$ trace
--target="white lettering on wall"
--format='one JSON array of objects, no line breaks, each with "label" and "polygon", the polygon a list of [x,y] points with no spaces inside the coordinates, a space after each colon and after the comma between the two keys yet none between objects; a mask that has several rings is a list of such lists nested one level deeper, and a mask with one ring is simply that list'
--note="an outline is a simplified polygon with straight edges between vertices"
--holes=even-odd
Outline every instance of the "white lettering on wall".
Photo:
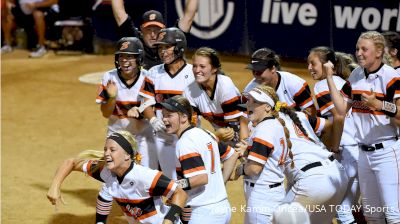
[{"label": "white lettering on wall", "polygon": [[376,30],[380,28],[382,31],[386,31],[390,29],[390,24],[394,18],[396,21],[396,31],[400,31],[400,2],[398,9],[383,9],[382,12],[375,8],[371,7],[366,8],[358,7],[343,6],[335,5],[334,8],[334,14],[336,26],[337,28],[350,29],[355,29],[357,25],[361,23],[362,27],[368,30]]},{"label": "white lettering on wall", "polygon": [[313,4],[309,3],[305,3],[301,4],[297,2],[283,2],[280,0],[264,0],[262,11],[261,22],[264,23],[278,24],[282,22],[282,23],[286,25],[290,25],[294,23],[296,16],[300,24],[304,26],[313,26],[316,22],[318,13],[316,8]]}]

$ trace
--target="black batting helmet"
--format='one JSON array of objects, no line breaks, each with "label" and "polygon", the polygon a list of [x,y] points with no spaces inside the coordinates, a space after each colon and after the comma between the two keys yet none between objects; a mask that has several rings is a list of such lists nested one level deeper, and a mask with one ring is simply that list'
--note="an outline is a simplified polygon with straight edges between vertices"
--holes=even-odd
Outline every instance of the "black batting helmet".
[{"label": "black batting helmet", "polygon": [[142,42],[137,38],[135,37],[122,37],[117,43],[117,45],[115,53],[115,65],[119,72],[119,64],[118,62],[119,54],[129,54],[136,55],[136,62],[138,66],[141,66],[143,62],[144,53],[143,46]]},{"label": "black batting helmet", "polygon": [[164,45],[168,44],[173,45],[175,46],[174,50],[174,54],[175,54],[177,58],[182,58],[184,54],[185,49],[187,45],[185,34],[184,35],[183,31],[175,27],[173,27],[169,28],[161,29],[157,37],[157,42],[154,44],[157,45],[163,44]]}]

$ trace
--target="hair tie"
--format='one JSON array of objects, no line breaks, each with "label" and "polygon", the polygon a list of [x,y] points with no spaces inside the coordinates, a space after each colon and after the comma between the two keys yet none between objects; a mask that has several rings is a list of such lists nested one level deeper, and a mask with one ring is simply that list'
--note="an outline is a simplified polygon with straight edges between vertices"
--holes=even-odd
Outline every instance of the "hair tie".
[{"label": "hair tie", "polygon": [[275,105],[275,109],[278,113],[279,112],[281,108],[287,108],[288,106],[286,102],[282,102],[278,101]]}]

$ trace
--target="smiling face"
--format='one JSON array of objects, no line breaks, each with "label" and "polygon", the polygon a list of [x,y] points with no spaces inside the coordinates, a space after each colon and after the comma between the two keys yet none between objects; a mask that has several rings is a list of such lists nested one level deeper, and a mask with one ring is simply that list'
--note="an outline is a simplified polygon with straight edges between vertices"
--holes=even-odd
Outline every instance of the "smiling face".
[{"label": "smiling face", "polygon": [[136,58],[137,56],[133,54],[128,54],[120,53],[118,57],[118,64],[119,64],[122,75],[125,79],[127,79],[131,78],[137,74],[139,68]]},{"label": "smiling face", "polygon": [[158,52],[159,56],[163,63],[168,64],[172,63],[175,59],[175,57],[174,50],[175,46],[170,44],[160,44],[158,47]]},{"label": "smiling face", "polygon": [[323,72],[323,66],[319,56],[317,53],[311,52],[313,53],[310,53],[307,60],[308,64],[308,69],[309,73],[315,81],[316,80],[322,80],[326,78],[326,76]]},{"label": "smiling face", "polygon": [[247,108],[249,116],[250,121],[254,124],[258,124],[261,121],[266,117],[270,115],[271,108],[268,104],[264,103],[261,103],[257,101],[250,95],[248,96],[248,100],[246,103]]},{"label": "smiling face", "polygon": [[208,57],[204,56],[196,55],[193,58],[193,74],[194,72],[196,82],[200,84],[204,84],[208,82],[209,81],[211,76],[216,74],[217,70],[216,68],[213,68]]},{"label": "smiling face", "polygon": [[143,28],[141,28],[141,29],[143,36],[143,40],[145,44],[146,45],[151,48],[153,48],[155,47],[154,44],[157,40],[157,36],[161,29],[161,27],[153,25],[149,25],[151,26],[147,26]]},{"label": "smiling face", "polygon": [[163,117],[163,121],[166,127],[166,132],[169,134],[178,134],[181,128],[181,123],[180,114],[177,112],[173,112],[163,108],[162,111]]},{"label": "smiling face", "polygon": [[364,68],[369,72],[371,72],[377,69],[378,69],[382,62],[382,58],[383,50],[377,48],[374,43],[371,39],[359,38],[357,42],[356,48],[356,52],[355,54],[359,65]]},{"label": "smiling face", "polygon": [[274,66],[270,69],[268,69],[268,68],[263,71],[260,71],[252,70],[253,78],[254,76],[255,80],[258,84],[262,84],[270,86],[273,86],[276,78],[276,70]]},{"label": "smiling face", "polygon": [[107,168],[112,172],[120,176],[123,174],[130,165],[131,161],[130,156],[117,142],[111,139],[107,139],[104,148],[104,156],[106,163],[105,163]]}]

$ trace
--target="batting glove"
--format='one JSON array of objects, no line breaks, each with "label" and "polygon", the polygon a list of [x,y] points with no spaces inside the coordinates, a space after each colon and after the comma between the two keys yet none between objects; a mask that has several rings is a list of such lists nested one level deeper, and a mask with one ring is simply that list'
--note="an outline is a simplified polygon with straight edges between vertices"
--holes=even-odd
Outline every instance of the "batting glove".
[{"label": "batting glove", "polygon": [[150,123],[152,127],[155,132],[164,132],[166,128],[164,124],[161,120],[156,118],[157,117],[152,117],[149,122],[150,122]]}]

